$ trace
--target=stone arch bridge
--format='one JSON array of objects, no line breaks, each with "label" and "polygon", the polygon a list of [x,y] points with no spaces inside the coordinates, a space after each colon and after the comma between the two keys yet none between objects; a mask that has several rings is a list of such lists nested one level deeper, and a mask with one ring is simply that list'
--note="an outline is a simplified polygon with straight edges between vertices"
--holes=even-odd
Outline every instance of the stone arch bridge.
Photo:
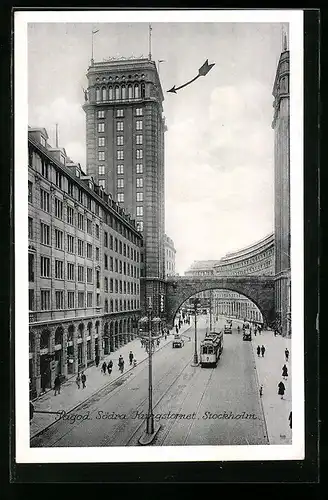
[{"label": "stone arch bridge", "polygon": [[166,318],[169,328],[173,327],[174,319],[178,310],[185,301],[192,296],[200,292],[213,289],[223,289],[238,293],[250,299],[259,309],[263,316],[264,322],[267,324],[272,322],[275,316],[274,297],[274,276],[253,276],[227,277],[203,276],[195,277],[184,276],[182,277],[171,277],[166,279],[166,310],[167,314]]}]

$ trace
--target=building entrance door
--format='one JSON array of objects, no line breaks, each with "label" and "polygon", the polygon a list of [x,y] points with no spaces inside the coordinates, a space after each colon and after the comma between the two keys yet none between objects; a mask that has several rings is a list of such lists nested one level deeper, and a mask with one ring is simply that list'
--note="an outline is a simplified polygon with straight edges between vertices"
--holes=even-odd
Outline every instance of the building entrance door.
[{"label": "building entrance door", "polygon": [[46,389],[52,388],[51,387],[51,376],[50,361],[48,357],[46,355],[42,355],[41,357],[40,355],[40,367],[41,385],[41,389],[43,393]]}]

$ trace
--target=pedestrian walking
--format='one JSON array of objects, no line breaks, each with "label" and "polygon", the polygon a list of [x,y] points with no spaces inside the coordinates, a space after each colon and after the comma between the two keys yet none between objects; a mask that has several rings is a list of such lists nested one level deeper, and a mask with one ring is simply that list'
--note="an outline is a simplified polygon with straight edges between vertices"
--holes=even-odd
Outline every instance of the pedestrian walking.
[{"label": "pedestrian walking", "polygon": [[258,357],[260,357],[261,349],[259,345],[257,347],[257,353]]},{"label": "pedestrian walking", "polygon": [[124,370],[124,360],[122,356],[122,355],[119,356],[118,365],[119,369],[121,372],[122,374]]},{"label": "pedestrian walking", "polygon": [[59,375],[58,373],[54,381],[54,395],[56,396],[58,391],[58,394],[60,394],[61,382]]},{"label": "pedestrian walking", "polygon": [[264,357],[265,351],[266,350],[264,345],[261,346],[261,351],[262,357]]},{"label": "pedestrian walking", "polygon": [[288,374],[288,370],[286,365],[285,363],[282,369],[282,377],[286,380],[287,380]]},{"label": "pedestrian walking", "polygon": [[289,351],[287,347],[285,350],[285,359],[287,363],[289,359]]},{"label": "pedestrian walking", "polygon": [[78,388],[79,389],[80,389],[81,379],[79,371],[76,378],[76,384]]},{"label": "pedestrian walking", "polygon": [[105,375],[106,373],[107,366],[105,360],[102,365],[102,370]]},{"label": "pedestrian walking", "polygon": [[82,370],[81,376],[82,386],[83,390],[86,386],[86,376]]},{"label": "pedestrian walking", "polygon": [[282,396],[281,397],[282,400],[285,392],[285,386],[283,382],[281,381],[278,385],[278,395]]},{"label": "pedestrian walking", "polygon": [[107,367],[108,374],[111,375],[112,371],[113,361],[111,360],[109,360]]},{"label": "pedestrian walking", "polygon": [[100,358],[98,354],[95,356],[95,362],[97,368],[99,366]]},{"label": "pedestrian walking", "polygon": [[129,353],[129,355],[130,367],[132,365],[134,356],[131,350]]},{"label": "pedestrian walking", "polygon": [[259,391],[259,392],[261,398],[263,394],[263,385],[261,385]]},{"label": "pedestrian walking", "polygon": [[176,332],[178,335],[179,329],[177,323],[175,327],[176,328]]},{"label": "pedestrian walking", "polygon": [[292,411],[291,410],[288,418],[289,420],[289,426],[292,430]]}]

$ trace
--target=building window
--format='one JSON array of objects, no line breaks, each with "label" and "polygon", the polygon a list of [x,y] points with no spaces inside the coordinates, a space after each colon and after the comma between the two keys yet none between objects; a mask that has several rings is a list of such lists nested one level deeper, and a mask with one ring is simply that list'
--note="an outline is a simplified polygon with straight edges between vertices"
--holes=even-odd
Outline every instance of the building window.
[{"label": "building window", "polygon": [[143,129],[143,121],[141,120],[137,120],[136,123],[136,130],[140,131],[141,130]]},{"label": "building window", "polygon": [[100,299],[100,295],[101,294],[97,293],[96,298],[96,303],[97,307],[100,307],[101,303]]},{"label": "building window", "polygon": [[124,203],[124,193],[118,193],[117,198],[118,203]]},{"label": "building window", "polygon": [[98,174],[101,175],[105,175],[105,165],[99,165],[98,168]]},{"label": "building window", "polygon": [[119,131],[123,131],[123,126],[124,122],[122,121],[117,121],[116,126],[116,130]]},{"label": "building window", "polygon": [[28,237],[29,239],[33,239],[33,219],[30,217],[28,217]]},{"label": "building window", "polygon": [[105,138],[103,137],[98,137],[98,146],[100,147],[104,147],[105,145]]},{"label": "building window", "polygon": [[92,219],[91,221],[88,217],[86,220],[87,224],[86,223],[87,227],[87,233],[90,235],[92,235]]},{"label": "building window", "polygon": [[99,240],[100,234],[100,229],[98,224],[95,224],[95,232],[96,238],[98,238]]},{"label": "building window", "polygon": [[116,142],[117,146],[123,146],[123,135],[119,135],[118,137],[117,135],[117,140]]},{"label": "building window", "polygon": [[123,242],[119,241],[119,252],[122,256],[122,243]]},{"label": "building window", "polygon": [[70,281],[74,281],[75,279],[75,271],[74,267],[75,267],[73,263],[68,262],[67,265],[67,279]]},{"label": "building window", "polygon": [[135,99],[139,99],[140,97],[139,89],[139,85],[137,84],[135,84],[134,89],[134,97]]},{"label": "building window", "polygon": [[58,249],[62,250],[63,248],[63,231],[56,229],[55,230],[55,247]]},{"label": "building window", "polygon": [[67,207],[67,223],[71,225],[75,224],[74,223],[74,209],[72,207],[68,206]]},{"label": "building window", "polygon": [[143,188],[143,178],[138,178],[136,179],[137,187],[138,188]]},{"label": "building window", "polygon": [[30,253],[28,255],[28,281],[30,282],[34,282],[34,255]]},{"label": "building window", "polygon": [[104,232],[104,245],[107,249],[108,245],[108,233],[106,232]]},{"label": "building window", "polygon": [[85,306],[85,293],[80,291],[78,293],[78,308],[84,308]]},{"label": "building window", "polygon": [[117,153],[117,160],[124,160],[124,151],[122,150],[118,150]]},{"label": "building window", "polygon": [[84,267],[79,265],[78,266],[78,281],[80,282],[84,282]]},{"label": "building window", "polygon": [[137,192],[136,197],[137,202],[142,202],[143,200],[143,192]]},{"label": "building window", "polygon": [[115,262],[115,272],[118,273],[119,269],[118,260],[116,257]]},{"label": "building window", "polygon": [[93,296],[92,292],[88,292],[87,295],[87,307],[92,307],[93,303]]},{"label": "building window", "polygon": [[62,291],[56,291],[55,293],[55,297],[56,309],[64,309],[64,292]]},{"label": "building window", "polygon": [[104,110],[101,110],[97,111],[97,118],[105,118],[105,112]]},{"label": "building window", "polygon": [[[125,85],[122,85],[121,88],[121,96],[122,100],[125,100],[126,98],[126,89]],[[123,110],[118,110],[121,111],[123,112]],[[123,115],[124,114],[120,115],[123,116]]]},{"label": "building window", "polygon": [[116,117],[123,117],[124,115],[124,110],[122,109],[117,109],[116,112]]},{"label": "building window", "polygon": [[29,181],[28,182],[28,202],[31,203],[33,202],[33,183]]},{"label": "building window", "polygon": [[113,290],[113,280],[111,277],[110,282],[110,291],[112,294]]},{"label": "building window", "polygon": [[78,214],[78,229],[82,230],[83,232],[84,230],[84,218],[83,214],[79,213]]},{"label": "building window", "polygon": [[41,290],[41,310],[50,310],[50,290]]},{"label": "building window", "polygon": [[49,175],[49,167],[48,163],[44,162],[46,161],[42,159],[41,164],[41,172],[42,176],[48,179]]},{"label": "building window", "polygon": [[100,101],[100,90],[97,86],[96,91],[96,101]]},{"label": "building window", "polygon": [[74,237],[70,235],[67,235],[67,251],[70,253],[74,253]]},{"label": "building window", "polygon": [[34,311],[35,307],[34,292],[34,290],[33,289],[29,289],[29,309],[30,311]]},{"label": "building window", "polygon": [[136,165],[136,173],[138,174],[142,174],[143,172],[143,164],[139,163],[137,164]]},{"label": "building window", "polygon": [[120,188],[124,188],[124,179],[120,178],[118,179],[117,180],[117,187]]},{"label": "building window", "polygon": [[96,247],[96,261],[99,261],[100,255],[100,251],[98,247]]},{"label": "building window", "polygon": [[137,230],[140,232],[144,231],[143,230],[143,221],[138,221],[136,222],[137,228]]},{"label": "building window", "polygon": [[143,216],[143,207],[141,206],[137,206],[136,209],[136,215],[139,216]]},{"label": "building window", "polygon": [[41,277],[48,278],[50,277],[50,258],[48,257],[41,256]]},{"label": "building window", "polygon": [[58,279],[64,279],[64,275],[63,270],[64,262],[56,259],[55,262],[55,278]]},{"label": "building window", "polygon": [[105,131],[105,124],[103,123],[98,123],[97,127],[98,133],[104,133]]},{"label": "building window", "polygon": [[51,211],[49,210],[50,204],[50,198],[49,193],[41,189],[40,192],[41,198],[40,196],[41,204],[41,209],[49,213]]},{"label": "building window", "polygon": [[133,97],[133,88],[131,84],[129,84],[128,87],[128,99],[132,99]]},{"label": "building window", "polygon": [[142,159],[143,157],[143,150],[141,149],[137,149],[136,152],[136,158],[138,159]]},{"label": "building window", "polygon": [[104,290],[107,294],[108,292],[108,279],[106,276],[104,279]]},{"label": "building window", "polygon": [[50,245],[50,226],[41,222],[41,244],[48,245]]},{"label": "building window", "polygon": [[102,100],[105,101],[107,100],[107,90],[104,86],[102,89]]},{"label": "building window", "polygon": [[116,237],[115,240],[115,252],[118,252],[118,241]]},{"label": "building window", "polygon": [[55,198],[55,215],[58,219],[62,219],[63,217],[63,202],[57,198]]},{"label": "building window", "polygon": [[74,291],[68,291],[67,297],[68,299],[68,309],[74,309],[75,305],[75,295]]},{"label": "building window", "polygon": [[92,259],[92,245],[89,243],[87,243],[87,257],[88,259]]},{"label": "building window", "polygon": [[98,154],[98,160],[100,161],[104,161],[105,159],[105,152],[103,151],[99,151]]},{"label": "building window", "polygon": [[122,164],[118,164],[117,167],[117,173],[120,174],[124,174],[124,165]]},{"label": "building window", "polygon": [[141,108],[136,108],[136,116],[143,116],[143,109]]},{"label": "building window", "polygon": [[61,173],[56,170],[55,175],[55,180],[56,186],[60,188],[61,190],[62,186],[62,177]]},{"label": "building window", "polygon": [[107,182],[103,179],[98,181],[99,185],[99,187],[103,187],[101,188],[105,189],[105,182]]},{"label": "building window", "polygon": [[107,271],[108,267],[108,258],[107,254],[104,254],[104,267]]},{"label": "building window", "polygon": [[83,257],[84,257],[84,241],[80,239],[78,239],[78,256]]},{"label": "building window", "polygon": [[110,256],[110,271],[113,271],[113,257]]},{"label": "building window", "polygon": [[[136,138],[136,144],[138,145],[142,145],[143,143],[143,136],[141,135],[137,135]],[[142,158],[142,156],[139,157]]]},{"label": "building window", "polygon": [[116,100],[120,100],[120,88],[119,86],[115,86],[115,98]]},{"label": "building window", "polygon": [[118,280],[115,280],[115,293],[118,293],[119,289],[119,287]]}]

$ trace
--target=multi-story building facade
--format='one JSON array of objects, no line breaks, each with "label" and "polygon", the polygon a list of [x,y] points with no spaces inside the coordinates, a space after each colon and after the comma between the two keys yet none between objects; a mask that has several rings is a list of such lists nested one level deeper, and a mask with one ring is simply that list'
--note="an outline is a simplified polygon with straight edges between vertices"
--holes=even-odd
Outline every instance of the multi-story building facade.
[{"label": "multi-story building facade", "polygon": [[142,298],[142,307],[146,306],[145,297],[152,297],[152,303],[155,313],[159,312],[160,296],[165,293],[164,212],[164,133],[166,129],[162,103],[164,98],[156,66],[151,59],[111,59],[104,62],[92,62],[87,72],[88,90],[83,108],[86,114],[86,138],[87,172],[136,220],[137,227],[143,236],[143,246],[141,256]]},{"label": "multi-story building facade", "polygon": [[176,251],[173,240],[170,238],[165,234],[164,239],[165,261],[165,276],[167,277],[176,275],[175,265],[176,255]]},{"label": "multi-story building facade", "polygon": [[29,129],[28,136],[29,165],[28,170],[28,244],[30,372],[31,396],[35,396],[52,386],[56,373],[66,377],[92,364],[97,356],[101,357],[134,338],[137,333],[137,321],[140,316],[140,252],[142,244],[142,235],[137,229],[135,222],[96,184],[91,176],[86,176],[79,165],[69,160],[64,149],[49,147],[46,129]]},{"label": "multi-story building facade", "polygon": [[290,71],[289,66],[289,52],[287,46],[287,39],[285,39],[283,50],[280,57],[273,88],[274,104],[274,115],[272,125],[275,134],[274,151],[274,159],[275,181],[274,185],[275,193],[275,274],[276,279],[275,284],[275,303],[277,319],[282,335],[290,335],[291,331],[291,274],[290,251],[290,160],[289,152],[290,148],[290,140],[289,75]]},{"label": "multi-story building facade", "polygon": [[270,234],[256,243],[237,251],[226,254],[218,263],[214,265],[214,275],[231,276],[260,275],[274,275],[274,235]]}]

